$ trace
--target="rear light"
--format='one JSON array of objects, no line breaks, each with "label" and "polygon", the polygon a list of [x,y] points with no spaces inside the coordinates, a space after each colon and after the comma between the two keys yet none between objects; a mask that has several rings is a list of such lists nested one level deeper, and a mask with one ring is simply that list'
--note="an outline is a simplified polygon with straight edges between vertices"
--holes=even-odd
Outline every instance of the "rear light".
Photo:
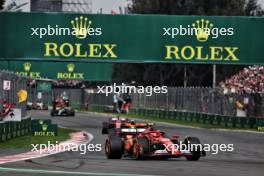
[{"label": "rear light", "polygon": [[179,138],[179,135],[173,135],[172,138],[177,139]]}]

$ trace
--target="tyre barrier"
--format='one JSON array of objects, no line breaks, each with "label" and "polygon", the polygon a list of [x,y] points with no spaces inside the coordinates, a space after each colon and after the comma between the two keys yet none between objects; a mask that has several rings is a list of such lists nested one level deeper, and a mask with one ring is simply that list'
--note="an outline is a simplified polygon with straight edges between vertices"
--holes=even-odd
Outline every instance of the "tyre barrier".
[{"label": "tyre barrier", "polygon": [[[141,117],[148,117],[157,119],[161,119],[188,122],[211,125],[217,127],[234,128],[253,129],[257,129],[257,123],[259,120],[259,118],[253,117],[245,117],[227,116],[216,114],[212,114],[196,112],[179,111],[175,110],[168,110],[154,109],[132,108],[129,113],[129,114],[134,115]],[[92,105],[89,107],[89,111],[100,112],[106,112],[104,111],[106,107],[105,105],[104,105]]]},{"label": "tyre barrier", "polygon": [[0,121],[0,143],[17,137],[26,135],[30,133],[31,129],[31,117],[25,117],[19,122],[8,122]]}]

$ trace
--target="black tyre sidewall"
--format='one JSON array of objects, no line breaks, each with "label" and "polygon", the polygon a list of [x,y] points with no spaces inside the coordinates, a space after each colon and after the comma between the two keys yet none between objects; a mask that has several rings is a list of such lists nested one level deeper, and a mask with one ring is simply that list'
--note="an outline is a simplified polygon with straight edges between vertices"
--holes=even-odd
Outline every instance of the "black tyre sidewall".
[{"label": "black tyre sidewall", "polygon": [[134,146],[133,147],[138,144],[139,146],[143,148],[143,153],[139,153],[136,157],[136,155],[134,152],[135,159],[141,160],[146,159],[146,154],[149,153],[150,149],[150,147],[149,142],[147,138],[137,138],[134,143]]},{"label": "black tyre sidewall", "polygon": [[[201,155],[202,150],[203,149],[199,147],[198,150],[194,151],[190,151],[192,154],[192,156],[189,156],[185,158],[189,161],[195,161],[199,160]],[[196,137],[188,137],[184,140],[184,144],[188,144],[188,140],[189,142],[189,144],[201,144],[199,139]]]},{"label": "black tyre sidewall", "polygon": [[109,137],[106,141],[105,148],[105,152],[106,150],[107,144],[111,145],[110,146],[109,153],[106,152],[106,153],[107,158],[110,159],[120,159],[122,157],[124,150],[124,144],[120,137],[116,136],[109,136]]}]

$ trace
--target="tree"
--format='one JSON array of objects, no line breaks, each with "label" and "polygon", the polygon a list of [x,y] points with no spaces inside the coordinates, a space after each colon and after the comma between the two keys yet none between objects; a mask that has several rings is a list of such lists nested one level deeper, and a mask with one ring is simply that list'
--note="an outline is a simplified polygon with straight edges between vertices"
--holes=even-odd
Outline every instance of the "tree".
[{"label": "tree", "polygon": [[3,6],[5,2],[5,0],[0,0],[0,9],[3,9]]},{"label": "tree", "polygon": [[263,11],[257,0],[132,0],[132,4],[131,11],[132,13],[143,14],[164,14],[173,15],[171,14],[180,15],[205,15],[212,16],[210,15],[221,16],[244,16],[244,15],[248,16],[263,15]]},{"label": "tree", "polygon": [[264,14],[263,10],[259,4],[258,4],[257,0],[249,0],[245,8],[245,14],[248,16],[263,16]]},{"label": "tree", "polygon": [[[244,16],[263,15],[263,11],[257,1],[258,0],[132,0],[132,5],[130,8],[131,13],[140,14],[151,14],[184,15],[202,15],[213,16],[211,15],[220,16]],[[179,64],[114,64],[114,80],[118,82],[123,82],[127,80],[134,80],[140,84],[157,85],[179,86],[183,85],[184,66]],[[188,79],[187,81],[189,86],[212,86],[212,65],[188,65],[187,73]],[[218,82],[240,70],[243,66],[236,66],[217,65],[217,82]]]}]

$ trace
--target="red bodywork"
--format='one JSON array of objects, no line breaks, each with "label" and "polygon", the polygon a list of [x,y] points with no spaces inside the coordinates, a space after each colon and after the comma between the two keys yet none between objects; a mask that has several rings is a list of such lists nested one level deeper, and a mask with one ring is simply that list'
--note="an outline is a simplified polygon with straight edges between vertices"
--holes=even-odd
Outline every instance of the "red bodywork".
[{"label": "red bodywork", "polygon": [[149,128],[152,127],[153,124],[147,123],[136,123],[132,122],[127,119],[124,120],[118,119],[115,122],[114,120],[115,130],[115,135],[120,137],[124,143],[124,150],[128,153],[132,153],[132,150],[135,137],[139,135],[141,133],[145,131]]},{"label": "red bodywork", "polygon": [[131,108],[131,103],[130,102],[126,102],[122,104],[121,111],[125,113],[128,113],[130,108]]},{"label": "red bodywork", "polygon": [[178,144],[176,145],[174,141],[178,141],[178,136],[174,136],[173,139],[169,138],[168,139],[165,135],[165,132],[158,130],[145,130],[147,131],[141,133],[136,137],[140,138],[144,138],[148,140],[150,144],[148,145],[157,145],[164,148],[162,148],[157,150],[153,150],[148,153],[148,157],[161,156],[167,156],[173,158],[173,157],[177,158],[178,157],[192,155],[191,153],[187,151],[183,151],[179,149],[179,145]]},{"label": "red bodywork", "polygon": [[122,127],[120,126],[124,126],[122,125],[131,122],[126,118],[121,118],[117,117],[119,118],[111,118],[109,119],[109,123],[112,127],[113,128],[118,129]]},{"label": "red bodywork", "polygon": [[[199,160],[200,156],[205,156],[205,153],[201,144],[198,138],[192,137],[186,137],[183,142],[178,140],[178,136],[175,135],[171,138],[166,137],[165,132],[158,130],[154,130],[150,124],[146,123],[135,123],[133,124],[129,123],[121,124],[121,128],[115,130],[114,135],[110,135],[106,142],[105,149],[106,147],[106,154],[108,158],[121,158],[122,156],[127,157],[131,157],[137,159],[141,159],[154,157],[159,158],[176,158],[184,156],[188,160],[194,161]],[[197,144],[201,146],[195,150],[189,148],[189,144]],[[112,156],[113,152],[118,152],[116,156]]]},{"label": "red bodywork", "polygon": [[5,118],[9,113],[13,112],[13,110],[14,104],[9,104],[11,103],[4,102],[3,104],[3,108],[1,113],[1,117]]}]

